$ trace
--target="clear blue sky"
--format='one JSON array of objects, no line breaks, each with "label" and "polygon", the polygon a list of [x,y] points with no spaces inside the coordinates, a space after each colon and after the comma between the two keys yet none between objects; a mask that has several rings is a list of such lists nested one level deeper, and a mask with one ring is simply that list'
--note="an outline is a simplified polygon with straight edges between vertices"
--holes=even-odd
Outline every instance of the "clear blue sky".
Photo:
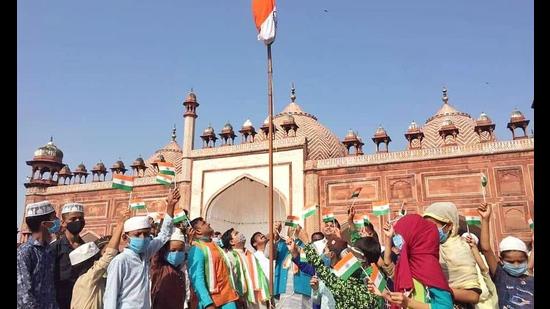
[{"label": "clear blue sky", "polygon": [[[249,117],[257,127],[267,115],[266,80],[266,53],[264,45],[257,41],[250,10],[250,1],[97,1],[18,1],[18,90],[17,94],[18,176],[18,226],[22,217],[25,177],[31,174],[25,161],[31,159],[34,150],[48,142],[50,135],[65,154],[64,160],[73,170],[82,160],[89,169],[100,160],[109,166],[120,157],[128,166],[140,153],[145,159],[169,141],[173,123],[177,125],[178,142],[181,146],[183,109],[181,104],[189,88],[194,87],[199,101],[197,128],[199,134],[210,122],[218,132],[227,120],[238,128]],[[296,83],[298,103],[341,138],[351,127],[367,139],[366,152],[372,153],[375,145],[368,141],[379,124],[383,124],[393,140],[389,150],[405,149],[404,132],[412,119],[421,124],[441,106],[441,86],[448,86],[450,101],[455,107],[476,117],[484,110],[495,121],[498,139],[508,139],[512,136],[505,127],[512,109],[517,106],[533,122],[533,112],[530,107],[533,97],[533,2],[521,0],[454,1],[442,0],[407,1],[380,1],[278,0],[279,20],[278,37],[273,47],[275,111],[280,111],[289,101],[289,90],[292,80]]]}]

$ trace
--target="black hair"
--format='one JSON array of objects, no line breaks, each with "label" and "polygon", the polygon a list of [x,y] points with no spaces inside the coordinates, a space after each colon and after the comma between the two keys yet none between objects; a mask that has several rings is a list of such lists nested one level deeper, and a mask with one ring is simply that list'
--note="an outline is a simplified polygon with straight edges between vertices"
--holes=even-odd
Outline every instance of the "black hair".
[{"label": "black hair", "polygon": [[40,231],[41,223],[47,221],[51,221],[50,216],[51,218],[51,213],[50,213],[38,216],[25,217],[25,221],[26,223],[31,232],[38,232]]},{"label": "black hair", "polygon": [[376,230],[371,222],[369,222],[365,224],[365,227],[367,227],[373,231],[373,235],[372,238],[376,238],[375,239],[378,243],[379,241],[380,243],[378,235],[376,231]]},{"label": "black hair", "polygon": [[256,250],[257,250],[257,248],[255,244],[254,245],[256,236],[263,234],[260,232],[255,232],[252,236],[250,240],[250,243],[252,247]]},{"label": "black hair", "polygon": [[364,255],[368,263],[377,263],[381,255],[381,247],[378,241],[372,237],[363,237],[354,242],[354,247],[360,250]]},{"label": "black hair", "polygon": [[231,241],[232,239],[232,232],[235,230],[232,228],[228,229],[230,230],[225,231],[221,237],[222,245],[223,243],[223,248],[228,250],[232,249]]},{"label": "black hair", "polygon": [[323,239],[325,238],[324,234],[321,232],[316,232],[311,235],[311,242],[312,242]]},{"label": "black hair", "polygon": [[199,222],[203,222],[205,220],[202,217],[198,217],[194,219],[190,222],[192,228],[196,230],[197,228],[197,226]]}]

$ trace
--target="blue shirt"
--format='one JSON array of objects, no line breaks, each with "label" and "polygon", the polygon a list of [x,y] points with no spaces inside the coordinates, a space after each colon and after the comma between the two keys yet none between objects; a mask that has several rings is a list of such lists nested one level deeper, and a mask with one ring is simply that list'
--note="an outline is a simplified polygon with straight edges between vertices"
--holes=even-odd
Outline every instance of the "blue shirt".
[{"label": "blue shirt", "polygon": [[526,275],[519,277],[515,277],[510,275],[504,270],[500,264],[498,264],[493,278],[497,291],[498,296],[499,308],[534,308],[534,277]]},{"label": "blue shirt", "polygon": [[[280,240],[277,244],[277,257],[275,261],[274,284],[274,296],[287,293],[286,287],[288,272],[290,270],[283,267],[283,263],[287,255],[290,254],[284,240]],[[309,283],[311,278],[311,276],[300,271],[294,275],[293,280],[293,292],[310,297],[311,293],[311,288]],[[299,239],[295,241],[299,246],[303,246],[303,243]],[[289,269],[292,271],[292,268]]]},{"label": "blue shirt", "polygon": [[38,241],[33,239],[31,235],[28,241],[20,246],[17,251],[17,308],[32,309],[38,308],[51,309],[56,309],[58,308],[55,296],[54,279],[54,257],[48,245],[44,245]]},{"label": "blue shirt", "polygon": [[103,299],[105,309],[136,309],[134,308],[146,309],[150,309],[150,294],[149,277],[150,259],[171,237],[173,225],[171,217],[166,214],[160,231],[157,237],[151,240],[148,246],[142,254],[138,254],[127,248],[112,260],[107,270],[107,278],[105,291]]}]

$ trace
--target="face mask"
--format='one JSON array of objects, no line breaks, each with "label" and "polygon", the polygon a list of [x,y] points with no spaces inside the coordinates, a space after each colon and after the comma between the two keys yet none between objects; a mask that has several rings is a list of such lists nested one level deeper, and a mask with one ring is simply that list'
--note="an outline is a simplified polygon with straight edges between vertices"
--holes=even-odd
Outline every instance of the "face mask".
[{"label": "face mask", "polygon": [[448,233],[445,233],[443,230],[443,228],[446,226],[442,226],[444,227],[438,228],[440,243],[440,244],[444,243],[447,239],[448,237]]},{"label": "face mask", "polygon": [[503,261],[503,269],[510,275],[516,277],[518,277],[524,274],[527,270],[527,262],[524,262],[517,266],[513,264]]},{"label": "face mask", "polygon": [[130,237],[129,248],[133,251],[138,254],[142,253],[146,249],[150,242],[151,238],[147,237],[143,238],[134,237]]},{"label": "face mask", "polygon": [[61,219],[57,218],[52,222],[54,223],[52,227],[48,228],[48,232],[51,233],[57,233],[59,231],[60,227],[60,220]]},{"label": "face mask", "polygon": [[239,243],[244,243],[246,242],[246,238],[244,234],[240,233],[239,233],[237,241]]},{"label": "face mask", "polygon": [[322,255],[326,247],[327,241],[324,237],[323,239],[319,240],[316,241],[312,243],[318,255]]},{"label": "face mask", "polygon": [[393,236],[392,240],[394,244],[394,245],[398,250],[402,250],[403,244],[404,244],[404,240],[402,236],[399,234],[397,234]]},{"label": "face mask", "polygon": [[182,251],[177,251],[173,252],[168,252],[166,256],[166,259],[171,265],[176,266],[181,265],[184,259],[184,252]]},{"label": "face mask", "polygon": [[79,220],[77,221],[67,223],[67,229],[70,233],[74,235],[78,235],[82,230],[84,227],[84,222]]}]

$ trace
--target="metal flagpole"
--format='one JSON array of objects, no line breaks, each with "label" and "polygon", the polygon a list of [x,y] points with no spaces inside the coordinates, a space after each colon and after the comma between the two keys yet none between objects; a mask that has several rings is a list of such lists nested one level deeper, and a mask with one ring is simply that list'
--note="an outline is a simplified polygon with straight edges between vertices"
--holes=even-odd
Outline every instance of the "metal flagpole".
[{"label": "metal flagpole", "polygon": [[[269,116],[268,114],[269,122],[268,139],[269,149],[268,153],[269,161],[268,165],[269,175],[269,188],[268,192],[269,210],[269,235],[273,236],[274,217],[273,212],[273,140],[273,105],[272,82],[272,77],[273,73],[272,66],[271,43],[267,45],[268,69],[268,106]],[[274,276],[272,267],[274,260],[273,249],[276,245],[274,243],[269,253],[269,259],[270,263],[269,272],[269,287],[270,295],[273,295],[273,280]]]}]

